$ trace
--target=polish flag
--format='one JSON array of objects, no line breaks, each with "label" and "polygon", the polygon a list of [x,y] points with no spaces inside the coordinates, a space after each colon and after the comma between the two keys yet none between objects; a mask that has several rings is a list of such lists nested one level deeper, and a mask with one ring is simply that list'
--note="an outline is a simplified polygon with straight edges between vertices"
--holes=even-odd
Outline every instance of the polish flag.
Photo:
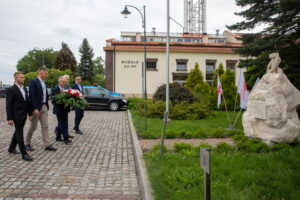
[{"label": "polish flag", "polygon": [[247,104],[249,95],[249,92],[247,88],[246,82],[244,78],[244,73],[241,69],[240,71],[240,75],[239,80],[238,91],[237,91],[240,95],[240,108],[246,109],[247,108]]},{"label": "polish flag", "polygon": [[221,104],[221,94],[223,93],[222,88],[222,87],[219,76],[217,74],[217,89],[218,99],[217,106],[219,109],[219,105]]}]

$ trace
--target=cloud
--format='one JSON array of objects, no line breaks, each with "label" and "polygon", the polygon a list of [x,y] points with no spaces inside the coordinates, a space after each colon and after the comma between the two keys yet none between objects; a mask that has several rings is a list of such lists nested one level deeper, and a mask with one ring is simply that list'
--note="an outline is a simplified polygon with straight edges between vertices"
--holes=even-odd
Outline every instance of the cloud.
[{"label": "cloud", "polygon": [[[140,9],[145,5],[146,7],[146,15],[147,31],[151,31],[154,26],[158,32],[166,32],[166,1],[156,0],[78,0],[8,0],[0,0],[0,25],[1,29],[0,36],[0,80],[12,82],[11,78],[18,60],[26,54],[30,50],[36,47],[41,49],[50,47],[56,50],[60,50],[62,41],[66,42],[72,50],[78,61],[80,60],[78,49],[82,42],[83,38],[87,38],[94,50],[95,55],[104,57],[103,45],[105,47],[105,40],[109,38],[120,38],[120,31],[143,31],[142,27],[141,16],[136,10],[130,8],[132,14],[126,19],[119,13],[124,9],[124,5],[128,4],[133,5]],[[207,25],[209,33],[214,33],[216,29],[225,30],[225,25],[235,23],[241,19],[232,14],[240,9],[235,6],[235,0],[209,0],[207,3]],[[179,22],[183,24],[183,0],[170,1],[170,15]],[[182,28],[171,22],[171,32],[182,32]],[[3,70],[7,73],[4,76]]]},{"label": "cloud", "polygon": [[62,35],[70,36],[73,35],[72,30],[71,28],[57,27],[58,28],[54,28],[54,30],[53,30],[55,34]]}]

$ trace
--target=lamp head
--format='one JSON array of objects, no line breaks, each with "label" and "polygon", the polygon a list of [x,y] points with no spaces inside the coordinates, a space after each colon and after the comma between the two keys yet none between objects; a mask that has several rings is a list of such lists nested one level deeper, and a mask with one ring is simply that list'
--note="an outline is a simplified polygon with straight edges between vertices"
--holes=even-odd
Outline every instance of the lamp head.
[{"label": "lamp head", "polygon": [[121,13],[126,19],[131,13],[127,8],[127,6],[126,5],[124,9]]}]

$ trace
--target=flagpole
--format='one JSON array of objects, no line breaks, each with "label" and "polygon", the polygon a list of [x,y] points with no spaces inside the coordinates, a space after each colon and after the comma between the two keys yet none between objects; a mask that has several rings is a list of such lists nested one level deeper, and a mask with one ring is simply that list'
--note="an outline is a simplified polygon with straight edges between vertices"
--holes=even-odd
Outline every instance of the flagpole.
[{"label": "flagpole", "polygon": [[[222,91],[221,95],[223,95],[224,103],[226,111],[228,121],[229,125],[229,128],[231,128],[231,125],[228,111],[225,98],[222,86],[219,74],[217,72],[218,82],[220,83]],[[216,86],[219,87],[219,86],[220,85]]]},{"label": "flagpole", "polygon": [[230,120],[228,111],[225,98],[223,91],[222,93],[224,101],[224,103],[227,115],[229,125],[229,129],[233,129],[232,128]]},{"label": "flagpole", "polygon": [[236,122],[239,117],[240,114],[242,110],[242,108],[240,108],[240,110],[232,126],[233,129],[234,127]]},{"label": "flagpole", "polygon": [[234,113],[235,113],[236,108],[237,98],[239,93],[239,89],[240,85],[241,77],[242,70],[240,68],[239,81],[237,91],[235,100]]}]

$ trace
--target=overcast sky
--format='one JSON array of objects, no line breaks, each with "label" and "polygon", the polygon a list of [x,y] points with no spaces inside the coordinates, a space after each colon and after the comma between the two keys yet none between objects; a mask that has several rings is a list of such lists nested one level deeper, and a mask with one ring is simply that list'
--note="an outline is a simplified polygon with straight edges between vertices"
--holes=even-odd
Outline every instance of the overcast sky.
[{"label": "overcast sky", "polygon": [[[79,55],[78,50],[83,38],[87,38],[94,50],[95,56],[100,56],[104,57],[103,47],[105,46],[105,40],[111,38],[120,38],[120,31],[142,31],[141,18],[137,11],[130,9],[132,13],[126,20],[120,13],[123,9],[125,4],[129,4],[141,8],[146,4],[146,9],[147,31],[151,31],[152,27],[156,27],[157,32],[166,32],[166,0],[0,0],[0,79],[5,83],[13,83],[12,75],[16,70],[17,61],[29,51],[36,47],[41,49],[50,47],[56,50],[60,49],[62,40],[67,43],[79,62]],[[225,26],[242,20],[233,13],[240,10],[235,4],[235,0],[207,0],[207,27],[208,33],[215,33],[216,29],[225,30]],[[183,4],[184,0],[170,0],[171,11],[170,12],[172,18],[183,24]],[[177,25],[171,22],[171,32],[182,32],[182,29]]]}]

